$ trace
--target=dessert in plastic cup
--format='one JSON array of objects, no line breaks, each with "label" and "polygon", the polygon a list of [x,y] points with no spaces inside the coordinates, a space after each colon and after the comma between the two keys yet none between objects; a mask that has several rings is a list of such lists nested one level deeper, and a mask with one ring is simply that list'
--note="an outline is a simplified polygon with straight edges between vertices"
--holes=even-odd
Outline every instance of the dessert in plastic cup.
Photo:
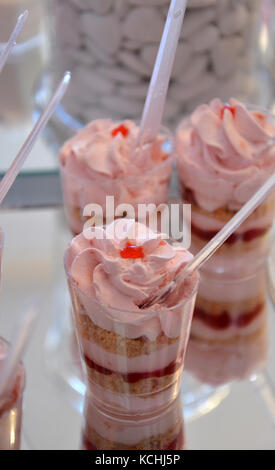
[{"label": "dessert in plastic cup", "polygon": [[266,285],[266,275],[263,268],[246,278],[233,280],[223,279],[217,276],[211,277],[202,272],[200,280],[200,285],[195,306],[185,364],[188,371],[201,381],[217,386],[236,380],[243,380],[262,369],[266,363],[268,349]]},{"label": "dessert in plastic cup", "polygon": [[82,450],[185,450],[185,440],[182,399],[180,393],[177,398],[163,410],[159,413],[144,417],[138,415],[130,417],[125,417],[117,415],[108,415],[104,411],[94,404],[93,400],[86,397],[84,413],[84,425],[82,439]]},{"label": "dessert in plastic cup", "polygon": [[166,129],[162,129],[153,143],[137,146],[139,127],[133,121],[125,121],[119,124],[114,122],[109,119],[93,121],[65,143],[60,153],[60,167],[65,209],[69,226],[73,234],[79,234],[83,228],[83,223],[87,220],[83,215],[83,208],[89,204],[98,204],[103,210],[103,216],[106,217],[106,196],[114,196],[114,209],[121,204],[131,204],[136,210],[138,204],[148,204],[153,203],[157,206],[167,202],[174,156],[172,135]]},{"label": "dessert in plastic cup", "polygon": [[[184,120],[177,129],[177,161],[178,173],[184,200],[192,204],[192,254],[198,252],[249,199],[275,171],[275,144],[271,142],[275,137],[275,118],[267,111],[245,106],[233,98],[225,106],[218,98],[208,104],[199,106],[190,117]],[[250,216],[223,245],[205,266],[204,270],[221,273],[234,278],[237,274],[241,277],[255,271],[264,261],[269,249],[271,228],[274,216],[274,193],[272,193]]]},{"label": "dessert in plastic cup", "polygon": [[[25,376],[23,364],[21,362],[18,368],[12,390],[5,396],[0,397],[0,450],[16,450],[20,449],[21,428],[22,418],[22,409],[23,395],[25,384]],[[0,375],[1,373],[1,367],[10,345],[2,338],[0,338]]]},{"label": "dessert in plastic cup", "polygon": [[[104,228],[94,227],[90,229],[95,236],[92,240],[87,240],[82,233],[73,239],[66,252],[65,265],[73,307],[75,325],[81,350],[87,373],[88,385],[95,401],[100,402],[102,406],[125,413],[132,412],[146,413],[164,406],[176,397],[179,390],[184,358],[189,335],[198,282],[198,273],[194,273],[184,281],[177,294],[169,298],[166,305],[154,305],[150,310],[140,309],[139,305],[173,277],[193,257],[187,250],[170,245],[167,241],[144,225],[128,219],[119,219]],[[121,230],[122,236],[116,236]]]}]

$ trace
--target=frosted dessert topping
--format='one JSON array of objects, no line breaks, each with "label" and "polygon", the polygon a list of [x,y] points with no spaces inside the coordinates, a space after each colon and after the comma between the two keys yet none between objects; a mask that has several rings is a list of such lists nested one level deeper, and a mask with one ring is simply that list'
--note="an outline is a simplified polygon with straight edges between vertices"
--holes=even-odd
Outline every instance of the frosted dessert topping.
[{"label": "frosted dessert topping", "polygon": [[275,170],[275,145],[272,140],[275,136],[275,117],[273,121],[270,116],[261,112],[248,110],[245,106],[235,99],[231,99],[228,104],[223,104],[218,98],[208,104],[199,106],[190,117],[181,123],[177,132],[177,154],[180,177],[187,189],[191,189],[199,206],[208,211],[212,211],[225,206],[235,210],[239,209],[255,192]]},{"label": "frosted dessert topping", "polygon": [[[126,310],[139,311],[139,305],[149,296],[156,292],[161,286],[170,281],[183,266],[191,260],[192,256],[189,252],[183,249],[176,249],[163,239],[160,234],[156,234],[145,226],[134,221],[128,221],[126,234],[122,239],[115,234],[114,238],[86,240],[82,234],[75,238],[71,243],[68,261],[72,278],[82,291],[89,292],[106,306]],[[114,230],[117,224],[121,223],[121,218],[105,228],[94,229],[100,231],[105,231],[105,235]],[[186,295],[189,296],[194,286],[186,286]]]},{"label": "frosted dessert topping", "polygon": [[168,158],[169,155],[163,151],[162,146],[165,137],[159,135],[152,144],[143,147],[141,152],[137,151],[137,145],[139,130],[138,126],[134,122],[127,120],[119,124],[113,122],[109,119],[93,121],[80,131],[72,138],[65,143],[60,154],[61,165],[67,169],[71,173],[89,177],[89,174],[100,174],[112,178],[120,178],[127,175],[137,175],[154,168],[157,165]]}]

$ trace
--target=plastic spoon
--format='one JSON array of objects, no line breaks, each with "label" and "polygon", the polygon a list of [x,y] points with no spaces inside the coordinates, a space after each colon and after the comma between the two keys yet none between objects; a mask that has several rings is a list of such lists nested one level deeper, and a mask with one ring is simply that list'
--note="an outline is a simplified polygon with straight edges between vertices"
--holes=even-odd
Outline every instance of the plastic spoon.
[{"label": "plastic spoon", "polygon": [[5,47],[3,52],[0,57],[0,75],[13,49],[16,44],[16,41],[21,32],[22,29],[28,17],[28,12],[27,10],[19,16],[17,22]]},{"label": "plastic spoon", "polygon": [[247,218],[260,204],[275,187],[275,173],[266,182],[254,195],[235,215],[218,233],[215,237],[213,237],[207,245],[185,266],[183,270],[178,273],[173,281],[168,284],[158,292],[158,294],[147,299],[140,307],[141,309],[148,308],[156,303],[160,304],[164,302],[171,293],[183,282],[186,277],[190,275],[196,270],[202,267],[205,262],[209,260],[216,251],[228,238]]},{"label": "plastic spoon", "polygon": [[155,138],[159,131],[163,115],[164,107],[174,60],[187,4],[187,0],[172,0],[170,6],[164,30],[159,49],[154,68],[143,112],[138,139],[139,146]]},{"label": "plastic spoon", "polygon": [[0,183],[0,204],[2,203],[9,190],[14,182],[24,163],[31,151],[39,135],[44,128],[55,111],[57,106],[63,97],[66,91],[70,81],[71,76],[70,72],[66,72],[56,91],[46,107],[44,111],[33,128],[31,132],[3,178]]}]

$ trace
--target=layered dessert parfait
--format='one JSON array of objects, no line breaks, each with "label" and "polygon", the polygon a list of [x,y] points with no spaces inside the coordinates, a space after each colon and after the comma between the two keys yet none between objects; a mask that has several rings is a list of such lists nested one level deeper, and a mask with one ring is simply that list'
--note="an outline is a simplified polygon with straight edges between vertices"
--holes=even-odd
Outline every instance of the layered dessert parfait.
[{"label": "layered dessert parfait", "polygon": [[[124,121],[119,124],[107,119],[93,121],[63,145],[60,155],[61,174],[65,208],[69,225],[74,234],[79,234],[83,228],[83,224],[87,219],[83,214],[83,209],[89,204],[98,204],[103,212],[103,218],[108,218],[106,208],[106,196],[114,196],[114,210],[121,204],[131,204],[136,212],[138,204],[148,204],[153,203],[157,206],[167,202],[171,174],[173,163],[173,150],[172,139],[168,131],[162,131],[152,143],[144,145],[138,145],[139,128],[133,121]],[[123,216],[123,212],[117,216]]]},{"label": "layered dessert parfait", "polygon": [[185,450],[185,441],[183,415],[183,411],[181,394],[164,410],[160,413],[147,417],[140,418],[139,415],[126,419],[120,416],[106,414],[94,404],[92,400],[86,399],[84,415],[84,424],[82,440],[82,450]]},{"label": "layered dessert parfait", "polygon": [[[177,165],[184,201],[192,204],[192,252],[196,253],[221,229],[275,171],[275,118],[266,112],[250,109],[234,99],[224,105],[219,99],[215,99],[208,105],[201,105],[192,114],[179,125],[177,132]],[[270,232],[274,215],[274,193],[263,202],[223,245],[206,265],[204,269],[222,274],[245,276],[261,265],[268,251],[270,239]]]},{"label": "layered dessert parfait", "polygon": [[75,324],[88,379],[88,387],[96,400],[111,408],[132,411],[146,412],[166,404],[177,395],[179,388],[184,356],[189,336],[190,327],[198,282],[198,276],[196,272],[187,278],[175,294],[171,294],[164,305],[155,304],[149,309],[140,308],[144,301],[154,294],[180,271],[193,256],[187,251],[171,245],[159,233],[155,233],[144,225],[128,219],[119,219],[104,228],[94,227],[90,229],[95,238],[87,240],[82,233],[73,239],[66,252],[65,264],[73,307]]},{"label": "layered dessert parfait", "polygon": [[[25,379],[24,368],[22,364],[20,364],[17,371],[11,390],[3,396],[0,396],[0,450],[16,450],[20,449],[21,426],[22,420],[22,408],[23,394],[25,383]],[[1,373],[1,369],[8,350],[8,344],[4,339],[0,338],[0,375]]]},{"label": "layered dessert parfait", "polygon": [[217,386],[236,380],[241,380],[246,378],[262,369],[266,364],[268,345],[267,322],[266,287],[265,270],[261,269],[251,276],[244,279],[230,280],[223,280],[219,278],[212,278],[208,275],[202,274],[192,324],[190,338],[186,356],[186,369],[201,381]]}]

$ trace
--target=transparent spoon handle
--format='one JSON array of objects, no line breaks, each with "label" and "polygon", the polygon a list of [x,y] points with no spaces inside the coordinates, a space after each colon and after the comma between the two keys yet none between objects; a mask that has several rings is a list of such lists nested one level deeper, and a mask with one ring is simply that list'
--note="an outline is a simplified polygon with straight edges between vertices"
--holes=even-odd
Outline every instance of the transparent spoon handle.
[{"label": "transparent spoon handle", "polygon": [[15,27],[14,28],[8,41],[3,52],[0,57],[0,75],[2,71],[12,50],[16,43],[16,41],[28,17],[28,12],[27,10],[19,16]]},{"label": "transparent spoon handle", "polygon": [[0,205],[14,182],[23,165],[25,161],[32,149],[39,135],[44,128],[55,111],[56,108],[66,91],[69,83],[71,75],[70,72],[66,72],[62,80],[53,96],[40,117],[36,123],[28,137],[3,178],[0,183]]},{"label": "transparent spoon handle", "polygon": [[201,268],[202,266],[216,251],[228,238],[247,218],[261,203],[275,187],[275,173],[266,182],[254,195],[236,214],[218,233],[192,260],[178,275],[178,279],[175,278],[175,281],[180,280],[180,278],[184,279],[187,275],[191,274],[195,270]]},{"label": "transparent spoon handle", "polygon": [[146,99],[142,116],[138,141],[141,146],[145,141],[153,139],[158,134],[162,119],[167,92],[173,65],[178,43],[186,8],[187,0],[171,0],[170,6],[159,49],[154,68],[148,92]]}]

